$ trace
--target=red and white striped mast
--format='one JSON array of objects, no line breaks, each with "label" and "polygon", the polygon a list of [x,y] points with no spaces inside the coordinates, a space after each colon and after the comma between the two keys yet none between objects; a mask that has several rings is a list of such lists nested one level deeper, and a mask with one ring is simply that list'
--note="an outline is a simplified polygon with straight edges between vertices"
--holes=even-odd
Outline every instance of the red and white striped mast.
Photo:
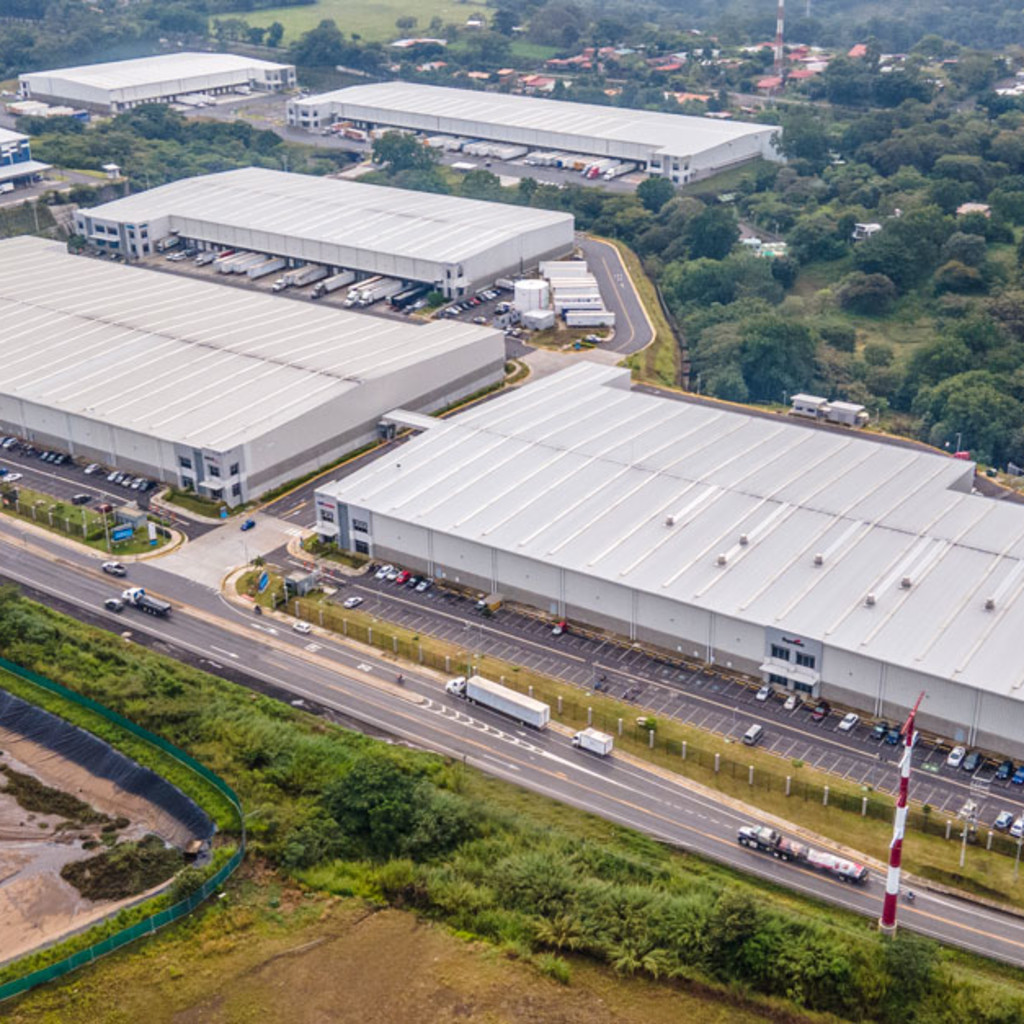
[{"label": "red and white striped mast", "polygon": [[784,49],[783,45],[784,31],[784,6],[785,0],[778,0],[778,6],[776,32],[774,50],[774,54],[775,70],[777,75],[782,75],[784,67]]},{"label": "red and white striped mast", "polygon": [[911,711],[903,728],[904,750],[900,763],[900,782],[896,806],[882,914],[878,925],[882,932],[891,935],[895,933],[898,901],[900,885],[902,847],[905,830],[909,784],[911,769],[915,717],[924,695],[922,691]]}]

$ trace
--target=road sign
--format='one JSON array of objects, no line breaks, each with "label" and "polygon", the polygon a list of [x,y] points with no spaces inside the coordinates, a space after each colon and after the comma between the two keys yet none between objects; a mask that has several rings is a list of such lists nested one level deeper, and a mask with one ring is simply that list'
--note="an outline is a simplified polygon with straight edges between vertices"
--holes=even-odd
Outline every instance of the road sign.
[{"label": "road sign", "polygon": [[131,526],[122,526],[113,530],[111,535],[113,541],[117,542],[119,541],[131,539],[134,533],[134,528]]},{"label": "road sign", "polygon": [[266,589],[269,584],[269,575],[265,570],[258,579],[258,590],[261,594]]}]

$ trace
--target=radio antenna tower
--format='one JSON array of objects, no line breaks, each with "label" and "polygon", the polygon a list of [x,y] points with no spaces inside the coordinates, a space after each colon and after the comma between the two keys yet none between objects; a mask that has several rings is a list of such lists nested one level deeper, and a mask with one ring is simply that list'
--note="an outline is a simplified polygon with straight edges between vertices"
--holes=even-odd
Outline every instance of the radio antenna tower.
[{"label": "radio antenna tower", "polygon": [[922,691],[911,711],[903,728],[904,750],[900,763],[900,782],[895,814],[882,914],[879,923],[880,930],[887,935],[895,935],[898,902],[900,887],[902,846],[905,830],[909,784],[914,736],[914,720],[924,695]]},{"label": "radio antenna tower", "polygon": [[784,12],[785,0],[778,0],[778,6],[776,32],[774,51],[775,73],[781,75],[783,71],[784,59],[783,39],[784,37]]}]

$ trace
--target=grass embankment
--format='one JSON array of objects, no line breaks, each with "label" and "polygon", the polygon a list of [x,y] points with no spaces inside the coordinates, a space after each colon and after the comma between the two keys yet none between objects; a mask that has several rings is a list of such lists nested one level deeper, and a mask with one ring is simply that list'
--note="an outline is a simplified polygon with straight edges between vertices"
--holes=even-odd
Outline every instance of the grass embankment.
[{"label": "grass embankment", "polygon": [[131,897],[162,884],[183,867],[183,856],[180,850],[167,846],[157,835],[147,835],[141,840],[118,843],[92,857],[64,865],[60,873],[62,878],[77,889],[82,896],[91,900],[119,900]]},{"label": "grass embankment", "polygon": [[[158,549],[168,543],[170,536],[158,530],[155,545],[150,542],[147,530],[139,530],[129,539],[115,542],[112,538],[113,531],[118,528],[111,515],[96,512],[92,509],[63,502],[51,495],[22,486],[19,481],[15,485],[5,484],[0,478],[0,511],[14,518],[19,518],[56,534],[67,537],[99,551],[125,556],[143,553]],[[15,490],[18,496],[16,501],[12,496]]]},{"label": "grass embankment", "polygon": [[[574,728],[591,724],[615,735],[620,749],[885,862],[891,837],[893,798],[810,767],[667,718],[648,718],[641,707],[590,692],[473,650],[471,627],[467,645],[458,645],[381,620],[363,611],[342,609],[335,600],[316,596],[288,602],[287,611],[361,642],[371,642],[386,654],[453,674],[477,671],[525,693],[532,687],[534,695],[551,705],[555,719]],[[919,805],[912,807],[908,822],[911,832],[902,860],[906,869],[928,879],[1024,907],[1024,879],[1014,878],[1015,842],[997,835],[991,851],[971,845],[964,870],[959,869],[959,835],[956,818],[927,812]],[[272,608],[282,592],[281,578],[272,576],[269,587],[255,598],[265,607]],[[238,591],[253,595],[258,571],[240,577]],[[945,840],[946,820],[953,820],[952,840]],[[786,795],[786,776],[790,777],[790,796]]]},{"label": "grass embankment", "polygon": [[640,380],[674,387],[680,386],[682,371],[682,348],[663,310],[654,284],[647,275],[635,253],[623,243],[615,239],[603,238],[601,240],[613,245],[619,253],[654,330],[654,339],[648,346],[625,360]]},{"label": "grass embankment", "polygon": [[[877,935],[871,922],[777,889],[436,756],[370,740],[83,626],[14,596],[10,588],[0,592],[0,651],[91,695],[200,757],[238,790],[250,811],[251,839],[279,872],[291,873],[313,892],[357,897],[373,908],[390,904],[442,922],[467,938],[485,941],[565,985],[573,982],[575,957],[658,981],[666,1001],[683,985],[776,1019],[810,1019],[813,1013],[832,1013],[849,1020],[905,1021],[912,1005],[920,1022],[991,1024],[1024,1016],[1024,991],[999,969],[901,932],[893,943]],[[256,920],[232,923],[230,902],[202,910],[195,920],[133,954],[101,963],[85,979],[99,978],[108,1003],[120,966],[182,935],[191,939],[191,952],[143,975],[147,987],[194,972],[219,986],[221,976],[195,955],[249,946]],[[55,997],[78,1019],[83,1018],[78,980],[21,1001],[25,1012],[52,1007]],[[300,984],[293,991],[339,993],[336,972],[315,985]],[[381,948],[379,958],[412,971],[415,963]],[[258,1001],[246,1004],[264,1017]]]}]

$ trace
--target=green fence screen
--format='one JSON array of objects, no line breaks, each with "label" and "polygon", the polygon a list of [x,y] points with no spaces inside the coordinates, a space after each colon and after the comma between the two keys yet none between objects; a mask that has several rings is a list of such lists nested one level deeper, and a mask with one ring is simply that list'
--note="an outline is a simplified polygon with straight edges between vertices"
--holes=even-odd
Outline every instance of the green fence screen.
[{"label": "green fence screen", "polygon": [[239,847],[228,862],[188,897],[61,960],[0,986],[0,1002],[89,964],[137,939],[151,934],[189,913],[220,888],[239,866],[245,854],[245,837],[244,818],[239,799],[231,787],[221,778],[173,744],[100,704],[28,669],[0,657],[0,668],[19,678],[96,714],[171,756],[206,781],[228,800],[237,814],[240,836]]}]

